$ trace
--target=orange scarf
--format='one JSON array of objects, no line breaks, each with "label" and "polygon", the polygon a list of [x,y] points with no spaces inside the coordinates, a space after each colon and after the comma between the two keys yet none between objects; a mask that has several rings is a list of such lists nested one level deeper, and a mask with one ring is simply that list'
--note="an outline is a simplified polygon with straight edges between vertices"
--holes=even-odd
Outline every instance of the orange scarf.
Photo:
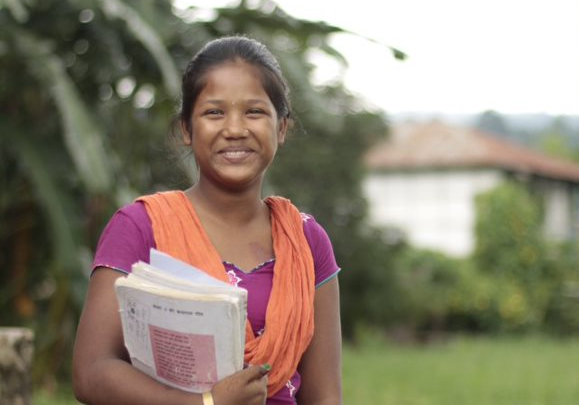
[{"label": "orange scarf", "polygon": [[[289,200],[279,197],[268,197],[265,201],[270,208],[275,259],[272,290],[267,308],[264,334],[256,337],[247,321],[246,328],[245,362],[249,364],[270,364],[272,368],[268,377],[268,397],[272,396],[286,384],[296,371],[301,358],[312,337],[314,328],[313,305],[315,287],[313,259],[309,245],[303,232],[303,221],[298,210]],[[181,191],[171,191],[141,197],[136,200],[144,202],[148,214],[151,220],[157,249],[203,270],[209,274],[224,281],[229,282],[221,257],[211,242],[187,196]]]}]

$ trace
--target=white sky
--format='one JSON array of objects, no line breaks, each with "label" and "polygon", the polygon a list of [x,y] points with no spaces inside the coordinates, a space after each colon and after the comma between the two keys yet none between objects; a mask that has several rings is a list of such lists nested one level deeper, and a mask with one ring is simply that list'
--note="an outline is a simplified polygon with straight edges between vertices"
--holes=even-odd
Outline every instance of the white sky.
[{"label": "white sky", "polygon": [[[338,36],[332,44],[347,57],[350,65],[344,75],[347,87],[370,103],[390,113],[406,112],[477,113],[490,109],[505,113],[522,113],[579,114],[579,0],[357,0],[353,1],[327,0],[277,0],[276,3],[292,16],[317,21],[322,20],[372,38],[397,48],[409,54],[405,62],[396,61],[384,48],[354,36]],[[236,1],[217,0],[188,0],[200,6],[236,4]],[[320,61],[319,76],[330,78],[337,73],[334,67]]]}]

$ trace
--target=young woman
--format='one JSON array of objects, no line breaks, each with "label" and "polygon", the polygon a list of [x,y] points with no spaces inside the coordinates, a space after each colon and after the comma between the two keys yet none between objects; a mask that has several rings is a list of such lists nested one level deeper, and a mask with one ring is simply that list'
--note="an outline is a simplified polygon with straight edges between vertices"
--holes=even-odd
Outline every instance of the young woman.
[{"label": "young woman", "polygon": [[[243,37],[227,37],[210,42],[191,60],[183,76],[181,109],[179,117],[184,142],[193,152],[199,171],[199,180],[189,190],[160,193],[142,197],[117,212],[104,230],[97,248],[85,306],[79,324],[73,362],[75,395],[79,401],[90,404],[187,405],[201,404],[230,405],[266,404],[341,405],[341,339],[339,309],[338,269],[327,233],[310,215],[301,213],[286,199],[279,197],[262,198],[264,176],[286,136],[291,117],[288,89],[276,60],[266,47],[254,40]],[[218,382],[204,395],[190,393],[163,385],[132,367],[124,345],[113,282],[131,271],[131,265],[139,260],[148,261],[152,246],[248,290],[248,326],[244,362],[250,366]]]}]

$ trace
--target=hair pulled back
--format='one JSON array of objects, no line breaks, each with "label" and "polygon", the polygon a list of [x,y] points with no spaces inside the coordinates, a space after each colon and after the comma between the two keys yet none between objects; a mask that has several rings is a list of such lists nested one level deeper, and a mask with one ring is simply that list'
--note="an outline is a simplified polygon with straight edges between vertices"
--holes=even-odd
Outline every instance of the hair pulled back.
[{"label": "hair pulled back", "polygon": [[191,114],[197,98],[206,84],[206,76],[213,69],[227,62],[243,61],[259,69],[263,88],[270,99],[279,118],[291,118],[291,108],[289,98],[289,88],[284,78],[277,60],[265,45],[253,39],[241,36],[231,36],[213,40],[206,44],[192,59],[188,64],[182,79],[182,99],[179,118],[190,133],[191,129]]}]

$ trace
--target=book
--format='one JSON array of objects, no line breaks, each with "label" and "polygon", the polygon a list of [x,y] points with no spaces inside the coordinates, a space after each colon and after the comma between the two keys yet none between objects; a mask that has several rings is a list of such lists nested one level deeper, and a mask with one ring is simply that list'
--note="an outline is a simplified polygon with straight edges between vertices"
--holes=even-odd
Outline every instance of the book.
[{"label": "book", "polygon": [[119,305],[124,341],[133,365],[138,369],[169,386],[197,393],[207,391],[218,381],[243,368],[243,361],[247,312],[247,291],[217,279],[192,266],[151,248],[150,263],[138,262],[133,265],[131,274],[116,280],[115,289]]}]

